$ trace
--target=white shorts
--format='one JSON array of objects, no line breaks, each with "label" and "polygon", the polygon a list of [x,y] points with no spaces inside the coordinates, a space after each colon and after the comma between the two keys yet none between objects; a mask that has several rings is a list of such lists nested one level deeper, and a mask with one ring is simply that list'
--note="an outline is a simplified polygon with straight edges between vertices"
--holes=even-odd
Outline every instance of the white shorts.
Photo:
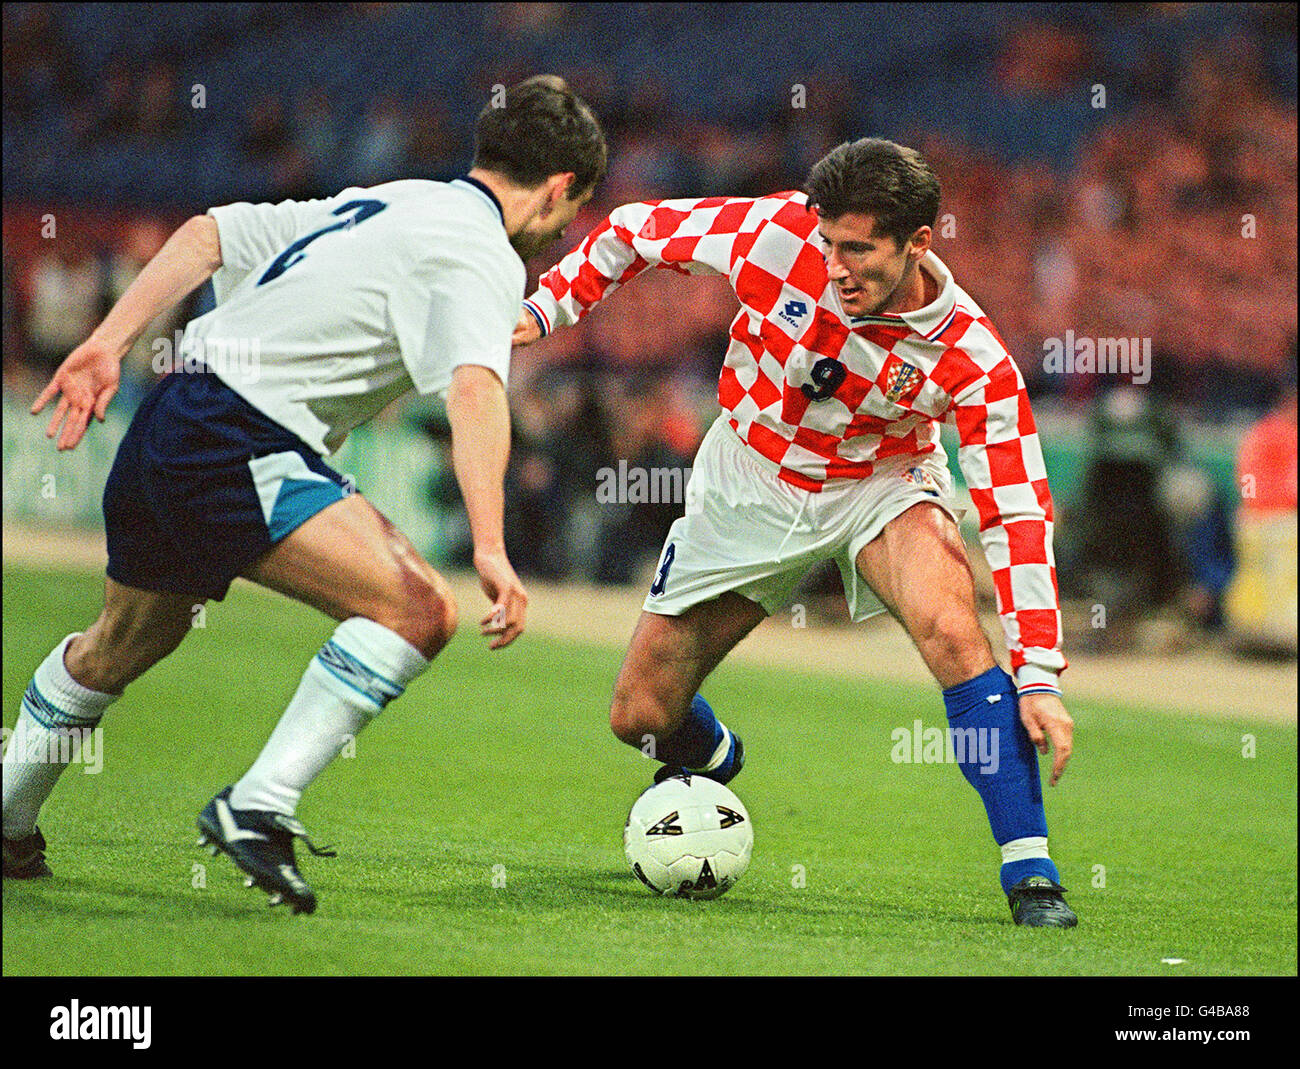
[{"label": "white shorts", "polygon": [[812,566],[832,557],[840,569],[851,619],[857,623],[885,610],[881,602],[857,572],[854,561],[861,548],[879,535],[888,522],[916,503],[933,501],[958,522],[965,511],[953,501],[951,477],[943,461],[932,454],[892,458],[864,480],[836,479],[818,492],[805,491],[777,478],[778,467],[749,448],[736,435],[723,414],[710,428],[699,449],[686,490],[686,510],[669,531],[644,611],[673,616],[731,590],[757,603],[770,615],[787,606],[796,586]]}]

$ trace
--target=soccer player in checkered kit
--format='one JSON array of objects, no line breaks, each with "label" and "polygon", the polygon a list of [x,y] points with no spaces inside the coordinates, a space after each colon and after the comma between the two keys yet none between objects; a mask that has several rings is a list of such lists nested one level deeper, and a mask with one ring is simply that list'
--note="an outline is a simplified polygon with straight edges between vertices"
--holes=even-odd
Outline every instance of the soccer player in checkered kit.
[{"label": "soccer player in checkered kit", "polygon": [[[63,449],[77,446],[93,414],[102,420],[117,387],[120,360],[153,317],[211,278],[217,307],[188,324],[181,346],[187,358],[143,400],[118,451],[103,497],[109,557],[104,608],[94,624],[65,638],[34,672],[3,767],[3,869],[6,879],[49,875],[36,818],[65,764],[44,758],[60,733],[93,729],[126,686],[175,649],[189,632],[195,606],[222,598],[237,575],[302,601],[340,622],[313,660],[263,751],[243,776],[212,799],[199,815],[201,842],[229,854],[254,885],[298,912],[313,912],[317,899],[295,866],[294,839],[317,852],[294,814],[302,794],[342,748],[429,666],[458,626],[450,588],[403,534],[321,458],[336,451],[351,430],[409,391],[446,396],[454,470],[465,500],[481,587],[492,605],[479,627],[495,650],[511,643],[525,628],[526,594],[505,553],[503,533],[503,482],[511,432],[505,392],[513,331],[525,291],[527,260],[559,237],[604,175],[608,150],[596,116],[560,79],[541,75],[512,87],[479,114],[471,172],[451,182],[408,180],[346,190],[331,199],[219,206],[186,222],[151,261],[89,340],[71,354],[33,405],[33,413],[60,396],[47,432]],[[258,342],[256,369],[222,359],[240,338]]]},{"label": "soccer player in checkered kit", "polygon": [[[619,207],[540,280],[515,329],[515,344],[526,344],[577,321],[647,267],[727,276],[740,301],[717,390],[722,411],[700,444],[682,515],[672,527],[613,692],[610,726],[632,747],[654,738],[659,779],[684,771],[727,782],[741,770],[745,754],[739,736],[721,723],[698,689],[724,656],[766,616],[783,608],[801,577],[820,560],[837,561],[853,621],[888,609],[906,629],[941,688],[953,738],[995,740],[996,761],[979,758],[976,744],[954,748],[965,777],[980,794],[1001,852],[1000,880],[1016,924],[1057,927],[1076,925],[1051,858],[1036,753],[1055,750],[1050,782],[1056,785],[1071,753],[1073,727],[1057,679],[1065,667],[1052,547],[1052,502],[1023,378],[991,321],[930,248],[941,194],[938,179],[919,153],[886,140],[866,139],[840,145],[814,166],[803,190],[750,198],[719,197],[641,202]],[[938,427],[944,418],[955,422],[960,438],[958,458],[976,508],[1014,675],[999,667],[981,627]]]}]

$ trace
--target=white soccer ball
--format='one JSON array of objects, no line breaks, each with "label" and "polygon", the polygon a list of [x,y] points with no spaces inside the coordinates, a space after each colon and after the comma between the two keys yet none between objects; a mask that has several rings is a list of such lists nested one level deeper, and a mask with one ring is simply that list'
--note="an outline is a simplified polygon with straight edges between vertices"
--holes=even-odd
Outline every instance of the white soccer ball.
[{"label": "white soccer ball", "polygon": [[634,803],[624,830],[625,853],[635,875],[655,893],[695,899],[717,898],[737,882],[749,864],[753,843],[752,823],[744,805],[730,789],[705,776],[673,776],[645,790]]}]

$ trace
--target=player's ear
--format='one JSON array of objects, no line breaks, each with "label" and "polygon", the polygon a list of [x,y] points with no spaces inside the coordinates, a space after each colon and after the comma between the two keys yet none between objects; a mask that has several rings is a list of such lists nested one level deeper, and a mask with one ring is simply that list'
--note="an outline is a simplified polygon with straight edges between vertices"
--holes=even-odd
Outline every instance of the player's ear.
[{"label": "player's ear", "polygon": [[919,258],[930,250],[933,232],[930,226],[922,226],[909,238],[910,251]]},{"label": "player's ear", "polygon": [[567,198],[577,175],[573,172],[561,172],[548,178],[549,192],[547,203],[548,213],[558,207],[561,201]]}]

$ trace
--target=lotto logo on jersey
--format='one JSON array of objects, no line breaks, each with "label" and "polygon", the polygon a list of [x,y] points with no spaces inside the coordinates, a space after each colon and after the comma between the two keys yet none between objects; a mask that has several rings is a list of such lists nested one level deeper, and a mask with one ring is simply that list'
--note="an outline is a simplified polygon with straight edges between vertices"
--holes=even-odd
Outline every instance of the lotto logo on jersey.
[{"label": "lotto logo on jersey", "polygon": [[798,328],[803,317],[807,312],[808,308],[805,302],[793,299],[786,302],[786,303],[777,317]]},{"label": "lotto logo on jersey", "polygon": [[885,372],[884,394],[887,401],[896,404],[905,404],[914,399],[921,387],[923,378],[919,369],[891,355],[887,364]]}]

